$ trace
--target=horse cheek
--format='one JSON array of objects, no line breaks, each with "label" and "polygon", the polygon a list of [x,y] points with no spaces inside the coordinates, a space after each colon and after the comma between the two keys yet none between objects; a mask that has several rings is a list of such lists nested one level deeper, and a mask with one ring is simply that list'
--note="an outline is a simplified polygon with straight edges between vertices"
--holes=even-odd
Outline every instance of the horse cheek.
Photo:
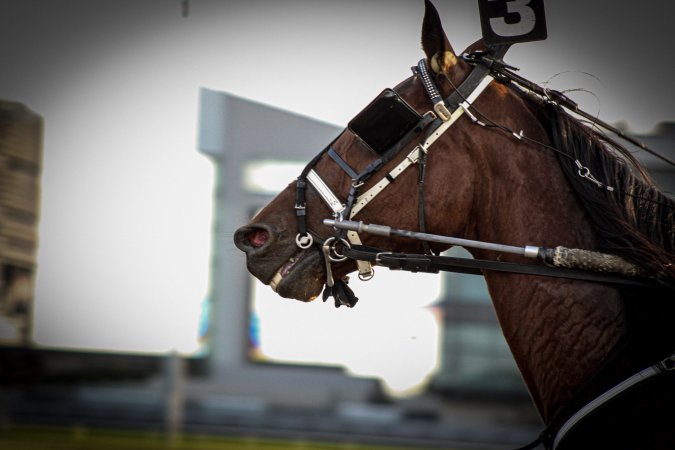
[{"label": "horse cheek", "polygon": [[474,172],[471,166],[463,161],[460,165],[457,160],[454,164],[448,164],[429,167],[427,180],[425,188],[425,214],[430,231],[453,236],[469,237],[473,214],[474,192],[475,188],[474,181]]}]

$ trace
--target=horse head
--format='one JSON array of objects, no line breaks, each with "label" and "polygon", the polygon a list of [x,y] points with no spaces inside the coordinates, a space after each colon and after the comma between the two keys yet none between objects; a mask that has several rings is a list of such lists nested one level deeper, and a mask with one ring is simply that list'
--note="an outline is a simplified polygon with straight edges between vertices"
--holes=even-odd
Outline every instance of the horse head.
[{"label": "horse head", "polygon": [[[467,235],[476,198],[475,187],[479,182],[475,148],[479,144],[466,128],[468,123],[460,121],[453,128],[453,138],[443,135],[428,154],[423,197],[418,194],[421,169],[409,168],[403,172],[355,215],[355,220],[371,221],[409,229],[417,229],[419,225],[419,201],[426,203],[425,220],[428,231],[450,234]],[[271,284],[277,293],[284,297],[308,301],[317,297],[326,283],[326,269],[319,245],[301,249],[296,242],[299,233],[296,212],[297,182],[292,182],[245,226],[235,232],[235,245],[246,253],[248,270],[265,284]],[[351,125],[329,145],[333,158],[325,150],[308,166],[336,196],[344,204],[355,186],[354,173],[361,174],[373,163],[382,164],[366,179],[360,181],[359,193],[367,192],[409,156],[411,151],[425,139],[430,127],[420,126],[388,158],[382,158],[382,153],[389,149],[378,148],[363,135],[370,132],[376,141],[393,132],[391,124],[367,116],[364,123]],[[425,65],[443,97],[448,95],[471,73],[471,66],[458,57],[447,38],[436,9],[427,1],[422,30],[422,46],[426,56]],[[437,114],[425,88],[423,78],[418,71],[383,96],[395,97],[395,101],[411,109],[418,118],[438,118]],[[321,221],[335,215],[312,184],[307,187],[303,212],[308,230],[318,242],[328,239],[334,232]],[[368,237],[363,239],[364,244],[392,251],[418,251],[421,244],[403,240]],[[332,277],[343,279],[357,267],[348,261],[331,264]],[[503,95],[501,88],[490,86],[491,96]],[[479,41],[466,51],[483,48]],[[340,167],[343,162],[354,174]],[[432,249],[437,252],[445,249],[439,246]]]},{"label": "horse head", "polygon": [[[336,304],[353,304],[344,290],[346,276],[357,269],[362,277],[369,276],[368,267],[341,257],[342,247],[361,244],[388,252],[440,252],[446,248],[438,243],[426,248],[418,242],[399,238],[342,233],[324,224],[324,218],[351,219],[405,229],[520,246],[535,243],[543,247],[565,247],[614,252],[664,280],[675,283],[673,217],[674,202],[631,166],[637,163],[622,146],[568,114],[544,90],[534,94],[484,76],[487,82],[471,82],[476,66],[470,58],[500,49],[486,49],[480,40],[458,55],[449,43],[435,8],[427,0],[422,29],[422,45],[425,56],[409,78],[383,93],[352,120],[349,126],[308,164],[302,174],[234,235],[235,245],[246,254],[248,271],[284,297],[308,301],[328,292],[336,298]],[[607,284],[500,273],[486,270],[484,274],[499,322],[533,400],[547,425],[656,359],[672,353],[675,335],[663,319],[673,315],[672,291],[659,290],[660,303],[641,304],[639,314],[629,310],[636,294]],[[477,258],[522,263],[523,257],[482,249],[470,252]]]}]

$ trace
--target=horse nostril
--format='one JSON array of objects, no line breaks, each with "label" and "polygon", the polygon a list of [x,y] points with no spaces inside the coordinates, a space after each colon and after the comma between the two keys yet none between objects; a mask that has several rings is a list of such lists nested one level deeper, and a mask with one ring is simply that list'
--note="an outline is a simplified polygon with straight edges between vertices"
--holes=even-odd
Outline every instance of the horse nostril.
[{"label": "horse nostril", "polygon": [[241,227],[234,233],[234,243],[237,248],[247,253],[263,248],[271,243],[273,239],[272,230],[267,225],[259,224]]},{"label": "horse nostril", "polygon": [[251,246],[255,248],[259,248],[265,245],[269,239],[269,235],[268,231],[260,228],[257,228],[247,234],[246,238]]}]

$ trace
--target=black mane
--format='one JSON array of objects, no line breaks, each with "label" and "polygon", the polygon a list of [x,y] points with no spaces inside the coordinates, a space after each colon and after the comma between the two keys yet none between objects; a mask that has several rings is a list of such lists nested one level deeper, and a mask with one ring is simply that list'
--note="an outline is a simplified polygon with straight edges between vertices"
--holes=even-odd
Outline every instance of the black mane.
[{"label": "black mane", "polygon": [[[617,255],[643,268],[648,275],[655,277],[664,283],[675,286],[675,200],[660,191],[646,171],[627,149],[608,136],[574,117],[557,105],[546,104],[549,120],[549,132],[554,146],[565,155],[559,155],[561,167],[586,210],[600,239],[600,251]],[[609,190],[579,176],[579,168],[573,160],[579,160],[597,180],[614,189]]]}]

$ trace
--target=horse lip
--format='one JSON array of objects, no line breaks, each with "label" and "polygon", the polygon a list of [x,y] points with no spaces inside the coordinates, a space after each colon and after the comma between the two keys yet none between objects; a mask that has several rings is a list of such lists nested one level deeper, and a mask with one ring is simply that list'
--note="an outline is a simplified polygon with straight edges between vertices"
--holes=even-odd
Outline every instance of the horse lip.
[{"label": "horse lip", "polygon": [[311,253],[306,249],[297,248],[299,249],[276,271],[271,280],[269,284],[273,291],[277,292],[279,285],[285,277],[291,273],[295,268],[299,264]]},{"label": "horse lip", "polygon": [[323,284],[322,278],[323,274],[320,258],[320,253],[317,251],[305,250],[298,253],[297,259],[290,263],[290,259],[278,269],[269,284],[276,293],[285,298],[291,298],[306,302],[312,301],[320,294]]}]

